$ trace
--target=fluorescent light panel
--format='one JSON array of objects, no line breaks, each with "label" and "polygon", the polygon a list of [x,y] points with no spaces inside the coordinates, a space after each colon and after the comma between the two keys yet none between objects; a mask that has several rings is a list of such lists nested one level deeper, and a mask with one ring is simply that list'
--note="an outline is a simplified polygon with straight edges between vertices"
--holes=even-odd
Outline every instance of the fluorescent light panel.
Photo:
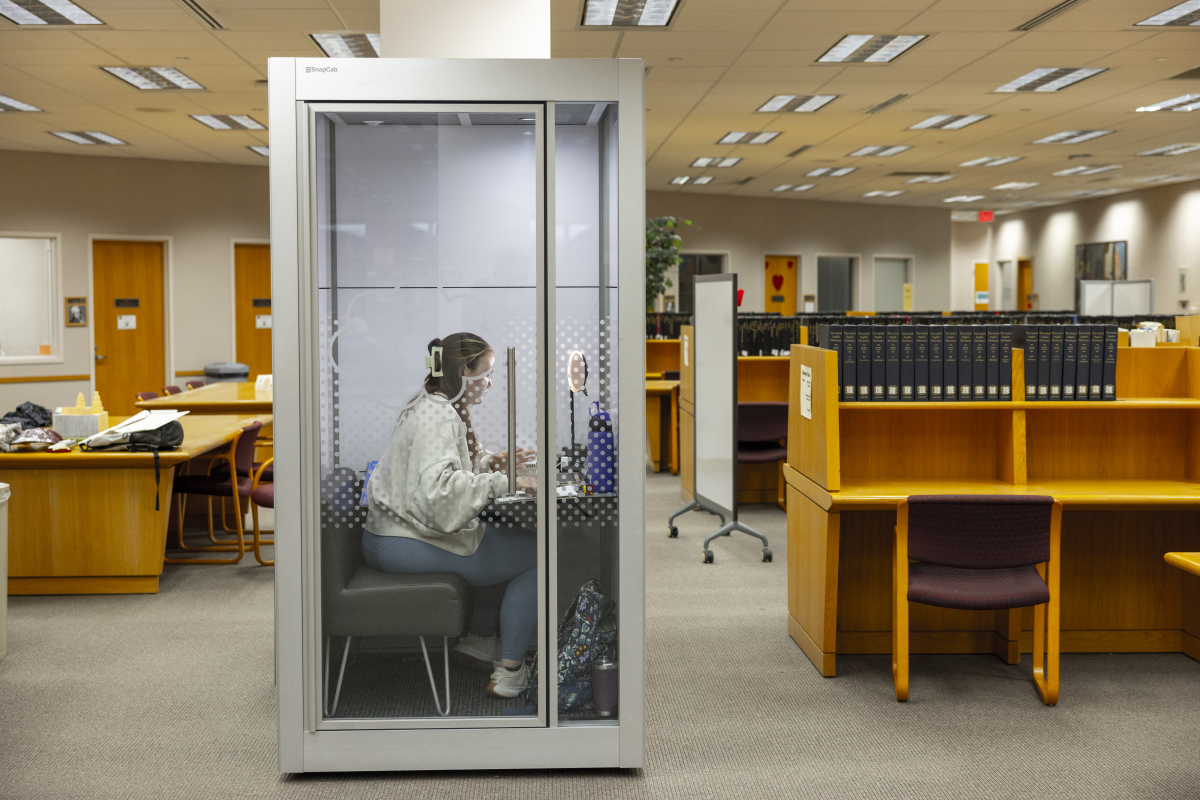
[{"label": "fluorescent light panel", "polygon": [[961,202],[974,202],[985,198],[985,195],[960,195],[948,198],[946,198],[942,201],[948,203]]},{"label": "fluorescent light panel", "polygon": [[251,117],[244,115],[189,115],[195,120],[215,130],[265,130],[266,128]]},{"label": "fluorescent light panel", "polygon": [[1151,112],[1167,110],[1176,111],[1191,111],[1200,108],[1200,94],[1188,94],[1148,106],[1140,107],[1135,110],[1138,112]]},{"label": "fluorescent light panel", "polygon": [[845,36],[818,59],[818,63],[888,63],[927,37],[923,35],[879,35],[856,34]]},{"label": "fluorescent light panel", "polygon": [[102,132],[95,131],[81,132],[51,131],[51,134],[58,137],[77,144],[84,145],[106,144],[107,145],[129,145],[125,141]]},{"label": "fluorescent light panel", "polygon": [[0,0],[0,14],[18,25],[100,25],[105,24],[68,0]]},{"label": "fluorescent light panel", "polygon": [[1008,182],[992,187],[993,190],[1008,191],[1013,191],[1031,188],[1042,185],[1038,182]]},{"label": "fluorescent light panel", "polygon": [[781,134],[778,132],[740,132],[734,131],[728,133],[717,142],[719,144],[753,144],[758,145],[768,143]]},{"label": "fluorescent light panel", "polygon": [[42,109],[22,102],[8,96],[0,95],[0,112],[40,112]]},{"label": "fluorescent light panel", "polygon": [[984,166],[993,167],[1000,166],[1017,161],[1022,160],[1023,157],[995,157],[987,156],[961,163],[959,166],[965,167]]},{"label": "fluorescent light panel", "polygon": [[652,26],[659,27],[668,25],[679,0],[588,0],[585,6],[583,24],[587,26]]},{"label": "fluorescent light panel", "polygon": [[1095,166],[1079,166],[1052,173],[1057,176],[1061,176],[1078,175],[1083,176],[1090,175],[1121,168],[1121,165],[1099,165]]},{"label": "fluorescent light panel", "polygon": [[103,70],[142,90],[204,90],[204,87],[178,70],[168,67],[104,67]]},{"label": "fluorescent light panel", "polygon": [[864,197],[894,197],[905,193],[905,190],[894,190],[890,191],[878,190],[868,192],[862,195]]},{"label": "fluorescent light panel", "polygon": [[1200,0],[1187,0],[1187,1],[1135,24],[1139,26],[1200,26]]},{"label": "fluorescent light panel", "polygon": [[789,190],[793,188],[793,184],[784,184],[773,188],[772,191],[775,192],[780,192]]},{"label": "fluorescent light panel", "polygon": [[1033,141],[1034,144],[1076,144],[1107,135],[1115,132],[1111,130],[1074,130],[1070,131],[1065,131]]},{"label": "fluorescent light panel", "polygon": [[1103,196],[1113,194],[1119,191],[1119,189],[1111,188],[1107,189],[1088,189],[1069,193],[1069,196],[1076,197],[1088,197]]},{"label": "fluorescent light panel", "polygon": [[261,156],[269,158],[269,146],[259,146],[248,146],[247,150],[248,149],[252,151]]},{"label": "fluorescent light panel", "polygon": [[1195,179],[1198,175],[1180,174],[1165,174],[1138,179],[1138,182],[1155,183],[1161,183]]},{"label": "fluorescent light panel", "polygon": [[925,183],[932,183],[934,184],[944,182],[951,180],[956,176],[953,175],[926,175],[913,178],[905,182],[910,184]]},{"label": "fluorescent light panel", "polygon": [[1051,92],[1058,91],[1068,86],[1106,71],[1106,68],[1039,68],[997,88],[995,92],[1003,93],[1032,91],[1041,92]]},{"label": "fluorescent light panel", "polygon": [[909,146],[891,146],[873,145],[860,148],[847,155],[851,157],[861,157],[865,156],[880,157],[888,157],[912,148]]},{"label": "fluorescent light panel", "polygon": [[838,95],[776,95],[758,108],[758,112],[788,112],[811,113],[816,111],[838,97]]},{"label": "fluorescent light panel", "polygon": [[936,115],[914,125],[908,129],[913,130],[938,129],[943,130],[957,130],[988,118],[991,115]]},{"label": "fluorescent light panel", "polygon": [[806,184],[798,185],[793,187],[792,191],[797,192],[802,192],[810,190],[815,188],[816,184]]},{"label": "fluorescent light panel", "polygon": [[1175,156],[1182,155],[1200,150],[1200,143],[1181,143],[1158,148],[1138,153],[1139,156]]},{"label": "fluorescent light panel", "polygon": [[858,169],[854,167],[842,167],[838,168],[826,167],[821,167],[806,173],[806,177],[818,177],[822,176],[835,177],[841,177],[850,174]]},{"label": "fluorescent light panel", "polygon": [[670,184],[673,185],[681,185],[685,184],[689,181],[690,177],[688,176],[678,176],[671,179]]},{"label": "fluorescent light panel", "polygon": [[739,157],[730,157],[726,158],[722,158],[713,165],[719,168],[729,168],[738,164],[743,159]]},{"label": "fluorescent light panel", "polygon": [[697,178],[692,182],[696,185],[704,185],[709,183],[713,180],[713,176],[702,176]]},{"label": "fluorescent light panel", "polygon": [[730,157],[726,158],[718,157],[701,157],[692,162],[691,166],[695,168],[718,167],[718,168],[725,167],[725,168],[732,167],[742,160],[740,157]]},{"label": "fluorescent light panel", "polygon": [[380,58],[380,33],[318,33],[310,35],[326,55],[331,58]]}]

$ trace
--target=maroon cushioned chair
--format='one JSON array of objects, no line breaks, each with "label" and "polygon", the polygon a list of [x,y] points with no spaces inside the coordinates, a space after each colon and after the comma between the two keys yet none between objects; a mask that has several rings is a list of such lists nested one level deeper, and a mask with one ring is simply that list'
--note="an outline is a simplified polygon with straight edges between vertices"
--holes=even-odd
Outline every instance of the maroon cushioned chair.
[{"label": "maroon cushioned chair", "polygon": [[787,458],[786,443],[779,443],[787,438],[788,414],[788,402],[738,402],[738,448],[737,459],[739,463],[756,464],[760,463],[779,462],[777,485],[778,489],[777,504],[786,507],[785,485],[782,474],[782,464]]},{"label": "maroon cushioned chair", "polygon": [[[263,544],[274,544],[273,540],[269,541],[262,540],[259,526],[258,507],[274,508],[274,487],[273,482],[262,483],[263,476],[272,470],[273,458],[260,465],[255,472],[250,497],[254,531],[255,554],[262,565],[273,565],[274,561],[265,561],[261,558],[259,548]],[[267,533],[274,533],[274,531],[267,531]]]},{"label": "maroon cushioned chair", "polygon": [[975,610],[1002,610],[1034,606],[1033,680],[1045,704],[1056,705],[1059,688],[1059,592],[1061,503],[1048,496],[1024,495],[946,495],[909,497],[898,506],[893,565],[893,674],[897,701],[908,700],[909,623],[908,602],[916,602],[944,608]]},{"label": "maroon cushioned chair", "polygon": [[182,393],[183,390],[180,387],[173,385],[163,387],[163,396],[178,394]]},{"label": "maroon cushioned chair", "polygon": [[206,385],[205,381],[201,380],[193,380],[185,382],[185,386],[186,386],[188,390],[193,390],[202,387]]},{"label": "maroon cushioned chair", "polygon": [[[208,558],[165,558],[164,562],[170,564],[237,564],[247,550],[253,550],[260,563],[264,563],[260,551],[261,542],[256,531],[252,548],[245,544],[241,513],[235,514],[236,540],[232,542],[222,542],[214,538],[212,504],[212,497],[230,498],[239,509],[241,498],[249,498],[254,487],[254,478],[241,476],[251,470],[256,439],[263,423],[255,422],[236,432],[227,450],[212,457],[225,462],[227,470],[223,476],[215,474],[199,475],[180,475],[175,478],[174,491],[178,501],[178,534],[180,549],[189,552],[236,552],[236,556],[222,559]],[[191,494],[207,497],[209,539],[215,543],[201,547],[188,547],[184,541],[183,530],[185,511],[185,496]],[[232,481],[229,475],[238,475]]]},{"label": "maroon cushioned chair", "polygon": [[135,403],[145,401],[152,400],[158,398],[159,394],[155,392],[138,392],[135,396]]}]

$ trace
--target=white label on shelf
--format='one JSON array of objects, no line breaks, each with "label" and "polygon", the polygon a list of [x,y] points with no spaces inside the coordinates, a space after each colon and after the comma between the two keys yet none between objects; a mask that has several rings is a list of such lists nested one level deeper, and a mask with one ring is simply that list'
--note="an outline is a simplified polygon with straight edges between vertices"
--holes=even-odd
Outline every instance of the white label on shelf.
[{"label": "white label on shelf", "polygon": [[688,353],[689,343],[687,335],[682,335],[682,342],[683,366],[689,366],[689,358]]},{"label": "white label on shelf", "polygon": [[810,367],[806,366],[801,366],[801,413],[804,418],[812,420],[812,371]]}]

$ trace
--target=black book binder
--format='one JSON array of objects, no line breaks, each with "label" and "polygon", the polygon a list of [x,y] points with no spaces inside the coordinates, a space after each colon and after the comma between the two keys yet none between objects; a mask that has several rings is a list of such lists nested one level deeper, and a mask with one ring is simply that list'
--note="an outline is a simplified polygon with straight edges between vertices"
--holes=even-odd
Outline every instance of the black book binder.
[{"label": "black book binder", "polygon": [[944,367],[943,342],[943,331],[946,326],[940,325],[929,325],[929,332],[928,369],[929,401],[943,401],[943,371]]},{"label": "black book binder", "polygon": [[1052,350],[1051,346],[1053,325],[1041,325],[1039,328],[1038,349],[1037,397],[1038,401],[1050,401],[1049,386]]},{"label": "black book binder", "polygon": [[1073,401],[1075,397],[1078,351],[1078,331],[1075,325],[1062,326],[1064,330],[1063,358],[1061,388],[1061,400],[1066,401]]},{"label": "black book binder", "polygon": [[1000,325],[986,325],[986,366],[985,373],[986,401],[998,401],[1000,397],[999,389],[1000,355]]},{"label": "black book binder", "polygon": [[1024,336],[1024,401],[1037,401],[1037,394],[1038,357],[1039,345],[1039,328],[1035,325],[1014,326],[1020,329]]},{"label": "black book binder", "polygon": [[871,330],[871,343],[872,365],[871,371],[872,393],[871,397],[872,401],[884,401],[886,397],[885,389],[886,381],[886,327],[882,325],[872,325]]},{"label": "black book binder", "polygon": [[1082,401],[1089,400],[1089,374],[1091,343],[1090,337],[1091,333],[1091,326],[1086,324],[1073,326],[1076,330],[1077,340],[1077,353],[1075,383],[1076,387],[1075,399]]},{"label": "black book binder", "polygon": [[930,361],[930,325],[914,325],[915,348],[914,359],[914,400],[919,401],[926,401],[930,400],[929,383]]},{"label": "black book binder", "polygon": [[973,364],[972,371],[973,401],[983,401],[987,399],[986,389],[987,385],[987,326],[981,325],[976,325],[973,332],[972,359]]},{"label": "black book binder", "polygon": [[1051,361],[1048,384],[1050,401],[1060,401],[1062,397],[1061,390],[1063,375],[1063,356],[1065,329],[1065,325],[1053,325],[1051,333],[1050,355]]},{"label": "black book binder", "polygon": [[1103,329],[1103,339],[1104,351],[1103,368],[1102,399],[1106,401],[1116,401],[1115,385],[1117,352],[1118,348],[1118,325],[1105,325]]},{"label": "black book binder", "polygon": [[871,360],[871,326],[863,325],[858,327],[856,344],[857,356],[856,374],[858,387],[858,402],[867,402],[871,400],[872,365]]},{"label": "black book binder", "polygon": [[841,346],[841,358],[843,365],[842,376],[843,374],[841,401],[854,402],[857,395],[857,346],[856,325],[842,325]]},{"label": "black book binder", "polygon": [[975,325],[964,325],[959,327],[958,354],[958,401],[963,402],[972,400],[973,370],[972,352],[974,337]]},{"label": "black book binder", "polygon": [[900,401],[900,352],[901,348],[900,325],[886,325],[886,401]]},{"label": "black book binder", "polygon": [[1104,367],[1104,356],[1105,326],[1094,324],[1089,326],[1091,330],[1091,349],[1089,373],[1090,377],[1089,399],[1095,401],[1102,400],[1102,390]]},{"label": "black book binder", "polygon": [[913,401],[915,397],[915,325],[902,325],[900,329],[901,345],[900,368],[900,400],[905,401]]},{"label": "black book binder", "polygon": [[1012,359],[1011,355],[1013,344],[1013,325],[1001,325],[999,333],[999,401],[1012,401]]},{"label": "black book binder", "polygon": [[945,402],[956,401],[958,393],[958,346],[960,326],[950,325],[945,325],[942,330],[943,336],[943,390]]}]

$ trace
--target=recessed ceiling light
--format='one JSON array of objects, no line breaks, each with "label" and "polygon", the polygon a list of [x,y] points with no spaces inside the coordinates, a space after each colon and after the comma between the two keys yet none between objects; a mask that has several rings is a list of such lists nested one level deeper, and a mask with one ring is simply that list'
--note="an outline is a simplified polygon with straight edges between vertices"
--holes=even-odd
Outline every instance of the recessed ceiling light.
[{"label": "recessed ceiling light", "polygon": [[1115,132],[1111,130],[1072,130],[1058,133],[1051,136],[1044,137],[1033,142],[1035,144],[1076,144],[1113,133]]},{"label": "recessed ceiling light", "polygon": [[100,25],[104,23],[68,0],[0,0],[0,14],[18,25]]},{"label": "recessed ceiling light", "polygon": [[318,33],[310,35],[327,56],[333,58],[376,58],[380,56],[380,33]]},{"label": "recessed ceiling light", "polygon": [[678,176],[671,179],[670,184],[673,185],[681,185],[685,184],[689,181],[690,177],[688,176]]},{"label": "recessed ceiling light", "polygon": [[1107,70],[1104,68],[1038,68],[993,90],[1000,93],[1033,91],[1042,92],[1054,92]]},{"label": "recessed ceiling light", "polygon": [[951,180],[956,176],[952,175],[924,175],[922,176],[915,177],[905,182],[910,184],[923,183],[939,183]]},{"label": "recessed ceiling light", "polygon": [[861,195],[864,197],[894,197],[905,193],[905,190],[894,190],[890,191],[876,190]]},{"label": "recessed ceiling light", "polygon": [[709,157],[701,157],[692,162],[691,167],[702,168],[710,166],[717,159]]},{"label": "recessed ceiling light", "polygon": [[856,171],[857,168],[853,167],[844,167],[835,169],[828,174],[832,177],[842,177]]},{"label": "recessed ceiling light", "polygon": [[71,142],[82,145],[94,145],[98,144],[113,145],[128,145],[128,142],[104,133],[96,131],[76,132],[52,131],[51,134]]},{"label": "recessed ceiling light", "polygon": [[889,62],[927,37],[923,35],[873,35],[862,34],[845,36],[818,59],[818,63],[885,63]]},{"label": "recessed ceiling light", "polygon": [[1035,187],[1041,185],[1039,182],[1008,182],[992,187],[993,190],[1008,191],[1022,190]]},{"label": "recessed ceiling light", "polygon": [[1196,26],[1200,21],[1200,0],[1187,0],[1187,1],[1135,24],[1139,26]]},{"label": "recessed ceiling light", "polygon": [[1174,156],[1186,154],[1200,150],[1200,143],[1181,143],[1158,148],[1138,153],[1139,156]]},{"label": "recessed ceiling light", "polygon": [[261,156],[269,158],[269,146],[247,146],[250,150]]},{"label": "recessed ceiling light", "polygon": [[244,115],[189,115],[194,119],[215,130],[265,130],[266,128],[251,117]]},{"label": "recessed ceiling light", "polygon": [[1116,193],[1121,190],[1110,188],[1108,189],[1088,189],[1069,193],[1069,196],[1076,197],[1091,197],[1108,195]]},{"label": "recessed ceiling light", "polygon": [[936,115],[914,125],[910,126],[909,130],[939,129],[944,130],[957,130],[988,118],[991,115]]},{"label": "recessed ceiling light", "polygon": [[584,11],[583,25],[591,26],[667,26],[677,5],[677,0],[587,0]]},{"label": "recessed ceiling light", "polygon": [[984,166],[995,167],[1021,160],[1024,157],[993,157],[989,156],[975,159],[962,163],[959,165],[965,167]]},{"label": "recessed ceiling light", "polygon": [[888,157],[912,148],[909,146],[891,146],[873,145],[860,148],[848,154],[851,157],[867,156],[880,157]]},{"label": "recessed ceiling light", "polygon": [[1166,174],[1138,179],[1138,182],[1157,183],[1173,182],[1176,181],[1197,179],[1198,175],[1180,174]]},{"label": "recessed ceiling light", "polygon": [[40,112],[42,109],[22,102],[8,96],[0,95],[0,112]]},{"label": "recessed ceiling light", "polygon": [[777,95],[758,108],[758,112],[791,112],[810,113],[818,110],[839,96],[837,95]]},{"label": "recessed ceiling light", "polygon": [[1083,176],[1090,175],[1121,168],[1121,165],[1101,165],[1097,166],[1079,166],[1052,173],[1057,176],[1079,175]]},{"label": "recessed ceiling light", "polygon": [[713,176],[702,176],[697,178],[692,182],[696,185],[702,185],[710,183],[713,179]]},{"label": "recessed ceiling light", "polygon": [[1188,94],[1148,106],[1140,107],[1135,110],[1138,112],[1152,112],[1165,110],[1178,111],[1191,111],[1200,108],[1200,94]]},{"label": "recessed ceiling light", "polygon": [[168,67],[141,67],[137,68],[123,67],[104,67],[103,70],[142,90],[203,90],[204,87],[178,70]]},{"label": "recessed ceiling light", "polygon": [[830,177],[841,177],[850,174],[858,169],[854,167],[843,167],[839,168],[821,167],[806,173],[806,177],[818,177],[826,175]]},{"label": "recessed ceiling light", "polygon": [[736,165],[743,159],[739,157],[730,157],[728,158],[722,158],[713,165],[720,168],[728,168]]},{"label": "recessed ceiling light", "polygon": [[963,202],[973,202],[984,199],[985,195],[960,195],[948,198],[946,198],[942,201],[948,203]]},{"label": "recessed ceiling light", "polygon": [[810,184],[804,184],[793,187],[792,191],[796,192],[800,192],[807,191],[813,188],[815,188],[816,184]]},{"label": "recessed ceiling light", "polygon": [[740,132],[734,131],[728,133],[719,140],[717,144],[766,144],[781,134],[778,132]]},{"label": "recessed ceiling light", "polygon": [[786,191],[793,188],[793,184],[783,184],[772,189],[773,192],[779,192]]}]

